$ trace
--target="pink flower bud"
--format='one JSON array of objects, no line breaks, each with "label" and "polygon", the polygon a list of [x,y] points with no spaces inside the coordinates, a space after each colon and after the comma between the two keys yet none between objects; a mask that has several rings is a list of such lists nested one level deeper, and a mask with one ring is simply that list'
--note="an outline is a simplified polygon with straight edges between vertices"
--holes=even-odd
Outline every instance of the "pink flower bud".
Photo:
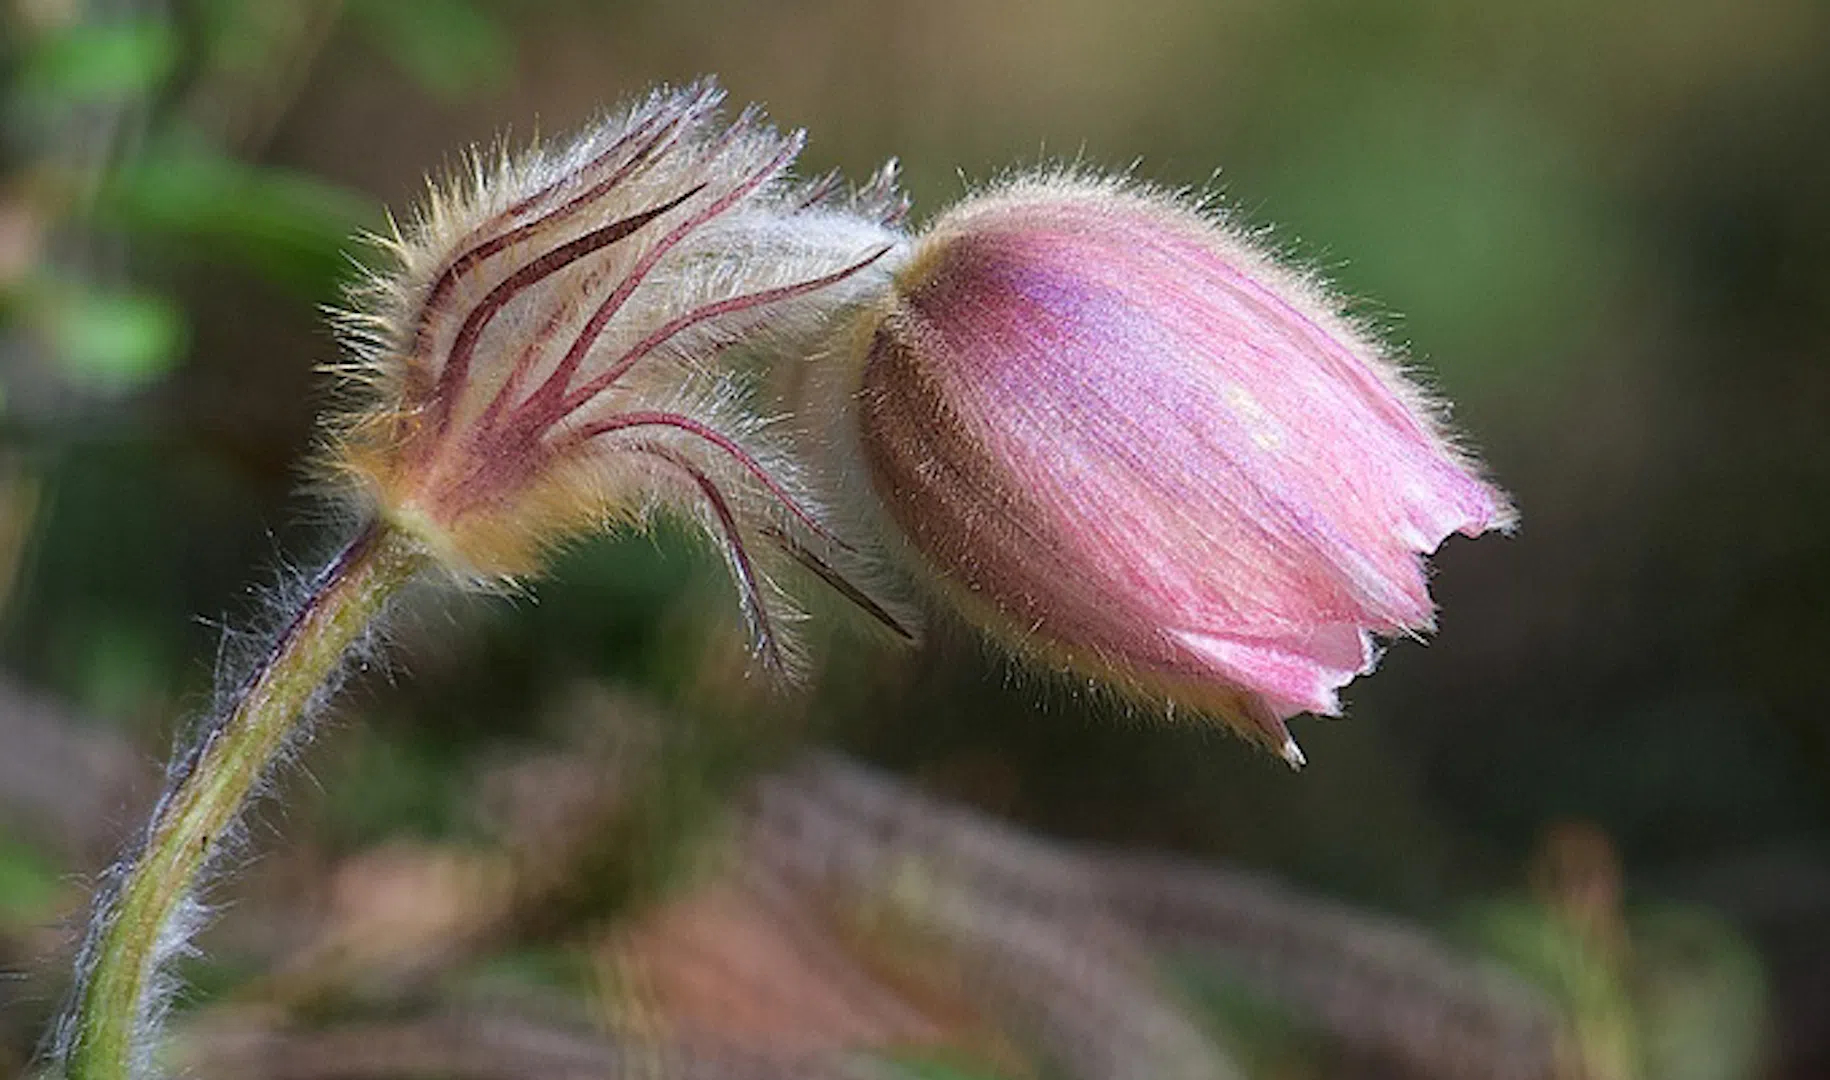
[{"label": "pink flower bud", "polygon": [[1508,503],[1446,439],[1429,402],[1366,337],[1340,316],[1313,284],[1270,262],[1232,230],[1173,199],[1113,182],[1055,177],[1021,181],[947,211],[915,248],[869,341],[857,406],[859,437],[875,490],[940,587],[976,620],[1068,670],[1100,674],[1139,694],[1219,714],[1301,763],[1283,720],[1301,712],[1339,714],[1338,688],[1375,665],[1374,635],[1404,635],[1433,625],[1423,558],[1453,531],[1472,536],[1512,522]]}]

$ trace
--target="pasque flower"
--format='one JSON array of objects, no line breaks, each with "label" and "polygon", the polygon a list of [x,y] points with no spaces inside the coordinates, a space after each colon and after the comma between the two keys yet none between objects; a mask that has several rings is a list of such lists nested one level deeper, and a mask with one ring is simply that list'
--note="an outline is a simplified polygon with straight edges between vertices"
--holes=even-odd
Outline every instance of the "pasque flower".
[{"label": "pasque flower", "polygon": [[866,333],[855,408],[858,437],[873,488],[938,588],[997,634],[1070,670],[1104,676],[1142,694],[1222,715],[1300,764],[1284,721],[1299,712],[1339,713],[1337,689],[1375,664],[1374,635],[1409,635],[1433,625],[1423,557],[1454,531],[1473,536],[1512,521],[1506,501],[1445,437],[1434,407],[1316,285],[1264,257],[1233,229],[1176,199],[1126,183],[1060,175],[1017,181],[946,211],[922,237]]},{"label": "pasque flower", "polygon": [[[1510,521],[1505,502],[1446,440],[1426,400],[1313,288],[1182,202],[1125,185],[1060,176],[1014,183],[962,203],[911,244],[890,169],[849,195],[832,178],[797,184],[786,178],[802,139],[767,128],[752,110],[720,125],[711,85],[659,93],[568,143],[475,163],[470,177],[433,190],[423,211],[386,242],[394,264],[370,278],[343,319],[348,394],[327,422],[320,469],[358,518],[350,542],[284,604],[246,664],[223,672],[218,703],[170,765],[166,791],[98,892],[55,1050],[72,1080],[134,1080],[155,1075],[159,1025],[176,983],[167,970],[207,914],[199,890],[236,848],[245,804],[308,730],[403,588],[427,576],[489,588],[538,572],[550,550],[601,526],[639,522],[662,509],[697,522],[726,555],[764,665],[793,668],[792,607],[766,563],[795,563],[905,637],[907,618],[860,586],[876,562],[855,527],[887,517],[940,590],[1006,638],[1069,668],[1228,718],[1299,762],[1283,721],[1299,711],[1336,712],[1336,689],[1372,665],[1374,636],[1418,632],[1432,621],[1421,556],[1455,530],[1472,535]],[[769,366],[810,388],[792,431],[759,395]],[[862,468],[804,468],[808,433],[859,451]],[[835,512],[863,487],[865,513]]]}]

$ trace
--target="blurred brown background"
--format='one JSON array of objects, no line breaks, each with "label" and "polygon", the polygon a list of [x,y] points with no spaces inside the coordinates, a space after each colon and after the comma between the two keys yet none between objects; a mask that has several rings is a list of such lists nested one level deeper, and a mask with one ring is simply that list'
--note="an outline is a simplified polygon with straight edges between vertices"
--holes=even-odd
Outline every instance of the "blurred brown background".
[{"label": "blurred brown background", "polygon": [[[814,744],[836,747],[1040,835],[1272,874],[1293,890],[1415,927],[1457,958],[1501,965],[1552,1002],[1568,1034],[1561,1069],[1624,1077],[1808,1077],[1830,1073],[1830,137],[1830,9],[1814,0],[1464,3],[1447,0],[998,0],[725,2],[609,0],[3,0],[0,30],[0,969],[0,1072],[23,1065],[58,993],[59,941],[186,715],[206,698],[219,631],[259,612],[249,587],[328,543],[296,487],[334,346],[318,314],[363,252],[346,238],[401,211],[468,146],[568,132],[654,83],[718,74],[732,95],[812,133],[804,173],[902,159],[918,222],[1002,169],[1067,158],[1218,192],[1274,245],[1323,270],[1427,372],[1524,514],[1516,538],[1450,542],[1437,560],[1438,638],[1392,645],[1379,674],[1350,688],[1347,722],[1299,721],[1311,767],[1300,775],[1215,732],[1160,726],[1018,670],[957,629],[905,654],[838,630],[813,691],[783,698],[745,680],[734,602],[714,560],[678,535],[608,540],[572,554],[529,600],[433,604],[403,629],[398,677],[367,679],[254,833],[259,858],[191,976],[193,1030],[311,1031],[450,1008],[452,994],[490,1016],[579,1012],[591,1032],[666,1031],[684,992],[641,996],[604,969],[672,972],[653,920],[729,920],[710,886],[751,780]],[[1245,1076],[1487,1075],[1366,1045],[1301,992],[1259,1004],[1248,990],[1177,994]],[[792,1002],[721,1043],[809,1026],[800,1047],[954,1046],[897,1076],[1077,1076],[992,1020],[852,1026],[797,1017]],[[759,933],[742,919],[694,947],[716,956]],[[322,1075],[420,1075],[370,1063],[340,1071],[324,1047]],[[944,920],[934,932],[968,956],[976,939]],[[1007,994],[1048,980],[1019,963]]]}]

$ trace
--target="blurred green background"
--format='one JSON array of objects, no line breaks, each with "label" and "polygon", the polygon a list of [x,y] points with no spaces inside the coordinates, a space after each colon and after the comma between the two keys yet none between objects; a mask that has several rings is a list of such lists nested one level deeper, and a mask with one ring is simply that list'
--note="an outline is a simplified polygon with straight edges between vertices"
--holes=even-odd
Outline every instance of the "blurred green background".
[{"label": "blurred green background", "polygon": [[[1312,765],[1300,775],[1224,736],[1124,715],[1018,671],[966,633],[944,627],[917,652],[837,635],[813,691],[784,698],[745,681],[734,599],[714,558],[677,535],[600,542],[569,556],[533,598],[434,605],[403,629],[398,677],[366,679],[261,829],[251,897],[304,889],[353,852],[476,845],[477,762],[557,746],[600,698],[655,711],[660,750],[640,813],[619,825],[618,869],[551,907],[495,959],[564,958],[568,927],[606,921],[667,893],[742,779],[810,742],[839,747],[1038,832],[1261,869],[1314,894],[1412,921],[1537,980],[1579,1016],[1591,1075],[1802,1078],[1830,1073],[1830,152],[1830,8],[1817,0],[1542,0],[1525,4],[1450,0],[793,0],[748,4],[710,0],[0,0],[0,668],[5,710],[47,709],[70,746],[0,731],[0,967],[23,972],[57,950],[58,930],[136,807],[128,773],[159,758],[208,693],[221,625],[247,621],[277,569],[325,549],[319,513],[295,494],[334,345],[320,315],[365,252],[348,238],[405,209],[466,146],[567,132],[654,83],[718,74],[732,95],[812,133],[803,173],[902,160],[917,222],[1009,167],[1070,158],[1177,185],[1209,187],[1298,262],[1323,269],[1456,405],[1455,418],[1524,513],[1516,538],[1450,542],[1434,564],[1442,631],[1427,645],[1393,644],[1379,674],[1349,689],[1349,720],[1297,722]],[[210,939],[192,1008],[245,990],[288,937],[238,914]],[[23,1063],[58,990],[46,975],[16,996],[0,981],[0,1073]],[[1570,860],[1601,880],[1608,949],[1558,921]],[[1326,1050],[1260,1056],[1261,1075],[1330,1076]],[[117,788],[96,780],[102,759],[125,761]]]}]

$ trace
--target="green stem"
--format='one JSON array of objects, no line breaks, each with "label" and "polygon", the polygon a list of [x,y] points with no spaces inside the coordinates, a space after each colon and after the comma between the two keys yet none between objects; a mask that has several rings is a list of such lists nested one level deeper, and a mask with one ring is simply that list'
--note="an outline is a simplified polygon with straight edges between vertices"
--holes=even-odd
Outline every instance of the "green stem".
[{"label": "green stem", "polygon": [[328,566],[223,719],[206,731],[174,774],[145,831],[143,847],[128,860],[111,896],[96,909],[76,997],[66,1021],[65,1070],[69,1080],[137,1080],[151,1073],[163,996],[160,967],[180,945],[198,881],[231,836],[250,794],[288,745],[348,653],[385,609],[392,596],[427,564],[422,549],[398,530],[377,523],[368,528]]}]

